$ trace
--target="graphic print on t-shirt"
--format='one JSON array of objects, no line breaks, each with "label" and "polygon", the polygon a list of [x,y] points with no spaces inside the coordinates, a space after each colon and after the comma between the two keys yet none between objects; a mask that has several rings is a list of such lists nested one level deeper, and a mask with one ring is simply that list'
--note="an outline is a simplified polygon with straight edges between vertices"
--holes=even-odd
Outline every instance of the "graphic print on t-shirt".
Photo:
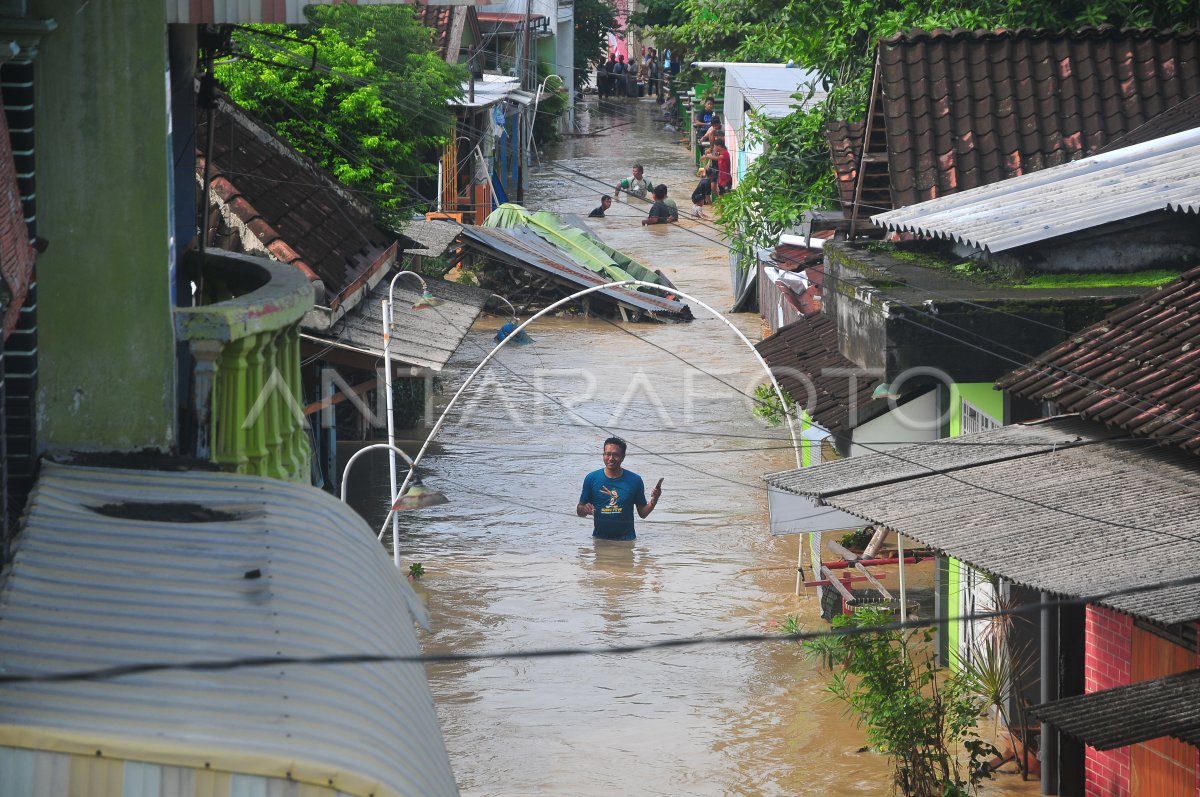
[{"label": "graphic print on t-shirt", "polygon": [[608,496],[610,500],[608,505],[600,509],[601,512],[607,514],[620,513],[622,508],[618,505],[619,499],[619,494],[616,489],[606,485],[599,488],[600,492]]}]

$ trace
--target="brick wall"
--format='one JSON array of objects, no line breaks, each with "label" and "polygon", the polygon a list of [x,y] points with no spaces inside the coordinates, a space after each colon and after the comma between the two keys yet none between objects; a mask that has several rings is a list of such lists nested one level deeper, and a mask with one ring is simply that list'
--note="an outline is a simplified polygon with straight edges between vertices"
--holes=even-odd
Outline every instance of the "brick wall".
[{"label": "brick wall", "polygon": [[[1088,694],[1130,683],[1132,621],[1130,617],[1095,605],[1089,605],[1086,611],[1085,690]],[[1115,797],[1130,793],[1130,748],[1125,747],[1103,753],[1087,746],[1085,763],[1086,781],[1086,793],[1088,797]]]}]

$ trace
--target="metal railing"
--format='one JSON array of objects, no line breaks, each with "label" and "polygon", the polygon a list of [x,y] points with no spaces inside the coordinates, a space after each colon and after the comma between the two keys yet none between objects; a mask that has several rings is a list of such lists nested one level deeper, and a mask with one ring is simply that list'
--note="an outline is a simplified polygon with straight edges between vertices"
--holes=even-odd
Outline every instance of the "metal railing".
[{"label": "metal railing", "polygon": [[183,442],[183,453],[212,462],[226,470],[302,483],[310,482],[311,447],[305,426],[300,373],[299,326],[304,314],[313,307],[313,289],[305,275],[289,265],[247,255],[208,250],[199,271],[205,304],[175,310],[176,339],[187,343],[192,362],[190,416],[192,432]]}]

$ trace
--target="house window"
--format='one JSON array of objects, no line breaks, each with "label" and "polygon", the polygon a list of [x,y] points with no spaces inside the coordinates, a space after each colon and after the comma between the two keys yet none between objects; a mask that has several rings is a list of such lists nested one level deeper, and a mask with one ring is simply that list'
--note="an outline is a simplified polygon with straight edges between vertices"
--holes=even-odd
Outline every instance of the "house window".
[{"label": "house window", "polygon": [[962,434],[967,434],[1000,427],[1001,423],[967,401],[963,400],[961,404]]}]

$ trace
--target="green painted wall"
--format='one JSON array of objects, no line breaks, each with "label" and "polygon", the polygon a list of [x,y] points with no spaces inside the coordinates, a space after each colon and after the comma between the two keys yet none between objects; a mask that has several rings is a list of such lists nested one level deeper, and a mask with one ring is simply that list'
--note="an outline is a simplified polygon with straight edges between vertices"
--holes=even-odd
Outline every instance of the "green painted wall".
[{"label": "green painted wall", "polygon": [[39,347],[38,426],[42,450],[69,449],[129,450],[170,447],[174,441],[174,341],[170,308],[169,177],[165,7],[163,3],[101,3],[72,0],[32,0],[30,16],[55,19],[59,28],[42,40],[36,67],[36,162],[38,235],[50,243],[37,262]]},{"label": "green painted wall", "polygon": [[[548,66],[551,72],[554,73],[561,71],[557,65],[557,53],[556,40],[554,36],[538,38],[535,49],[538,62],[539,75],[540,74],[542,65]],[[542,80],[547,76],[542,73]]]},{"label": "green painted wall", "polygon": [[993,383],[967,383],[965,384],[951,384],[950,389],[950,437],[956,437],[962,434],[961,402],[965,400],[1002,424],[1005,422],[1004,411],[1004,393],[994,389]]},{"label": "green painted wall", "polygon": [[[993,383],[977,383],[951,384],[950,389],[949,407],[950,411],[950,437],[956,437],[962,435],[962,401],[965,400],[1000,423],[1004,423],[1004,394],[994,389]],[[961,604],[962,565],[958,560],[950,559],[948,563],[947,606],[954,616],[958,615]],[[955,666],[956,660],[952,657],[960,650],[961,634],[961,627],[959,623],[949,623],[947,627],[948,648],[952,655],[951,664]]]},{"label": "green painted wall", "polygon": [[[952,558],[948,559],[947,577],[947,611],[954,617],[959,617],[961,577],[961,564],[958,560]],[[958,660],[956,655],[960,649],[961,626],[960,622],[952,622],[945,625],[948,643],[947,648],[950,653],[950,664],[953,669],[958,669]]]}]

